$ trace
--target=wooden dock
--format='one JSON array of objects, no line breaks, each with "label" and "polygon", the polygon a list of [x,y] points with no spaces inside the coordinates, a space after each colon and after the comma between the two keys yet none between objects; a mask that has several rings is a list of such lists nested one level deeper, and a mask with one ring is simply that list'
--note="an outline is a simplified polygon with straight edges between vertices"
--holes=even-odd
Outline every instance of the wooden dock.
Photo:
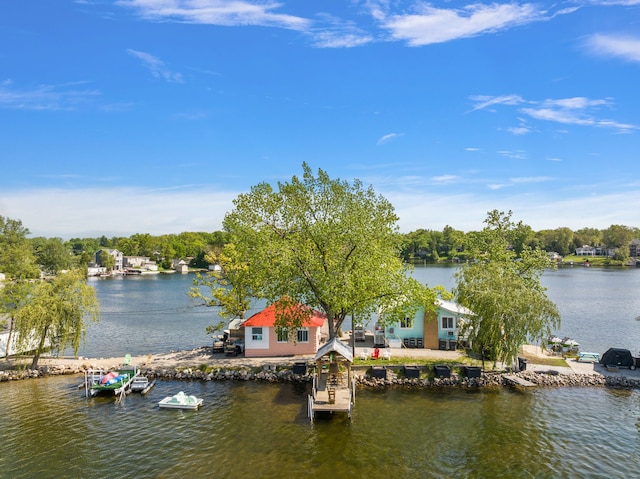
[{"label": "wooden dock", "polygon": [[534,387],[537,385],[536,384],[520,377],[515,375],[506,375],[505,374],[504,379],[516,386],[520,386],[526,388],[530,387]]},{"label": "wooden dock", "polygon": [[313,381],[312,394],[308,396],[308,414],[312,423],[318,413],[346,413],[350,419],[355,399],[355,380],[351,371],[351,365],[353,361],[352,348],[335,337],[319,348],[316,354],[316,370]]},{"label": "wooden dock", "polygon": [[321,375],[318,380],[317,375],[314,381],[313,394],[309,395],[308,404],[308,413],[312,422],[318,413],[346,413],[350,418],[354,402],[355,390],[355,380],[351,385],[344,383],[336,385],[327,384],[326,375]]}]

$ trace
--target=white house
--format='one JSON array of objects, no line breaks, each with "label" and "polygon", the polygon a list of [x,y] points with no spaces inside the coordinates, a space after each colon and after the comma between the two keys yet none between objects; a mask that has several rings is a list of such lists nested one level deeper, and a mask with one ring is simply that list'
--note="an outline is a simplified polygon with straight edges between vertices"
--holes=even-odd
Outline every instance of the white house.
[{"label": "white house", "polygon": [[106,254],[110,255],[114,257],[115,261],[113,269],[114,272],[122,272],[124,268],[124,258],[123,253],[115,249],[102,249],[97,251],[95,255],[95,261],[98,265],[103,266],[101,261],[102,255]]}]

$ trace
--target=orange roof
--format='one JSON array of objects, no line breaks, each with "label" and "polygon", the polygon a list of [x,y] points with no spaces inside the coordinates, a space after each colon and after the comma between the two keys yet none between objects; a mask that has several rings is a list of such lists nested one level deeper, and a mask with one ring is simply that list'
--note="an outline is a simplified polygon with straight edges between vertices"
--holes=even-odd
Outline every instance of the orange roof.
[{"label": "orange roof", "polygon": [[[268,327],[272,327],[275,325],[276,313],[275,303],[270,305],[270,306],[252,316],[242,323],[242,326]],[[305,322],[304,326],[309,327],[322,327],[326,319],[326,315],[320,311],[314,310],[312,316]],[[303,307],[302,305],[297,307]]]}]

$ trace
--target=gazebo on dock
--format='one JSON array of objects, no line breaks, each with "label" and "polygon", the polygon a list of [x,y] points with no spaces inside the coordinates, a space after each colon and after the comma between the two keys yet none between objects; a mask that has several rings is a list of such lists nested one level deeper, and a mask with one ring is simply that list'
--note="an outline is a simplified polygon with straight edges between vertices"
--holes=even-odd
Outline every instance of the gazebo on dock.
[{"label": "gazebo on dock", "polygon": [[351,366],[353,359],[351,347],[345,343],[334,337],[319,348],[315,356],[316,372],[314,377],[312,395],[309,396],[308,413],[312,422],[318,412],[325,412],[330,413],[341,412],[346,413],[350,417],[355,398],[355,380],[352,373]]}]

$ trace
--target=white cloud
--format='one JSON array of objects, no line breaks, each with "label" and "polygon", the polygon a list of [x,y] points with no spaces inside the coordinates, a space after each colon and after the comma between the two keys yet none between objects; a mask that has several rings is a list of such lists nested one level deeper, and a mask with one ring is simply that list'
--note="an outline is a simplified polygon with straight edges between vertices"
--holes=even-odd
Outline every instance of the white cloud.
[{"label": "white cloud", "polygon": [[160,78],[173,83],[184,83],[183,78],[181,74],[172,72],[167,68],[162,60],[148,53],[131,49],[126,50],[131,55],[141,60],[146,68],[148,68],[152,75],[156,78]]},{"label": "white cloud", "polygon": [[523,160],[527,158],[526,152],[519,150],[514,151],[510,150],[501,150],[497,152],[502,156],[513,159]]},{"label": "white cloud", "polygon": [[398,138],[400,135],[396,133],[391,133],[389,134],[384,135],[377,141],[377,145],[381,145],[392,141]]},{"label": "white cloud", "polygon": [[0,85],[0,108],[18,109],[25,110],[75,110],[92,102],[98,97],[101,96],[101,92],[97,90],[83,89],[78,87],[85,82],[79,82],[56,85],[40,85],[29,88],[15,88],[12,80],[5,80]]},{"label": "white cloud", "polygon": [[628,132],[632,130],[640,129],[637,125],[628,124],[606,119],[597,119],[585,111],[575,111],[563,108],[556,109],[550,108],[523,108],[519,110],[535,119],[582,126],[591,126],[601,128],[615,129],[619,132]]},{"label": "white cloud", "polygon": [[524,126],[518,126],[520,127],[515,127],[507,128],[507,132],[508,131],[513,134],[519,136],[527,134],[531,132],[531,128]]},{"label": "white cloud", "polygon": [[475,111],[488,108],[492,106],[501,104],[508,105],[517,105],[523,103],[524,101],[519,95],[511,94],[506,95],[498,96],[495,97],[483,95],[479,95],[470,97],[470,99],[476,102],[471,111]]},{"label": "white cloud", "polygon": [[631,6],[640,5],[640,0],[591,0],[590,4],[591,3],[595,5],[612,6],[618,5],[625,6]]},{"label": "white cloud", "polygon": [[432,181],[436,183],[451,183],[456,181],[459,180],[459,177],[455,175],[447,174],[446,175],[442,175],[433,177]]},{"label": "white cloud", "polygon": [[324,13],[317,16],[322,21],[322,25],[312,28],[308,32],[313,38],[313,46],[321,48],[348,48],[361,46],[370,43],[374,41],[374,37],[351,21],[347,21],[329,14]]},{"label": "white cloud", "polygon": [[[585,97],[572,97],[556,99],[546,99],[541,101],[527,100],[517,95],[510,94],[499,96],[492,96],[478,95],[469,97],[472,101],[476,102],[471,111],[484,110],[497,105],[518,106],[517,112],[537,120],[550,121],[565,124],[613,129],[620,133],[627,133],[633,130],[639,130],[640,126],[604,118],[599,118],[595,116],[599,109],[604,106],[610,107],[613,103],[612,98],[592,99]],[[517,128],[511,127],[506,130],[516,134],[524,134],[531,130],[530,126],[524,124],[525,120],[519,118],[521,125]]]},{"label": "white cloud", "polygon": [[581,110],[599,106],[611,104],[611,99],[591,99],[584,97],[571,97],[573,98],[555,99],[547,99],[540,102],[542,107],[555,108],[555,107],[565,109],[577,109]]},{"label": "white cloud", "polygon": [[321,48],[348,48],[362,46],[372,42],[374,38],[370,35],[362,33],[346,32],[323,31],[314,34],[314,46]]},{"label": "white cloud", "polygon": [[227,26],[245,26],[252,25],[276,27],[287,29],[305,31],[311,24],[310,20],[292,15],[273,13],[273,11],[281,7],[281,3],[271,1],[255,2],[236,0],[232,1],[224,0],[118,0],[116,4],[136,10],[141,17],[152,20],[167,21]]},{"label": "white cloud", "polygon": [[504,30],[544,19],[546,12],[539,10],[534,4],[471,4],[459,9],[440,9],[425,3],[419,4],[418,11],[413,14],[393,15],[383,23],[383,27],[389,30],[394,38],[400,40],[406,40],[412,47],[444,42],[467,37]]},{"label": "white cloud", "polygon": [[[636,37],[613,35],[596,34],[589,37],[586,42],[587,46],[593,53],[604,56],[609,56],[621,58],[628,61],[636,62],[640,62],[640,38]],[[640,0],[636,3],[640,5]]]}]

